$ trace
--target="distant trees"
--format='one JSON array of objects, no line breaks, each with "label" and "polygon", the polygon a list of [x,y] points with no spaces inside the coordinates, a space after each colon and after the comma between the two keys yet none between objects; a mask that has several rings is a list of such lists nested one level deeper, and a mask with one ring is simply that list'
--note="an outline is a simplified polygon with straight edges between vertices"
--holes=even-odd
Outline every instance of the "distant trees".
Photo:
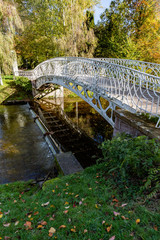
[{"label": "distant trees", "polygon": [[[19,9],[21,13],[21,17],[23,21],[24,25],[24,30],[23,34],[19,36],[17,34],[17,50],[21,56],[24,66],[33,67],[44,60],[54,57],[63,56],[85,56],[92,57],[96,46],[96,39],[93,28],[93,19],[91,22],[93,15],[90,10],[99,0],[30,0],[16,0]],[[92,24],[89,24],[90,21]]]},{"label": "distant trees", "polygon": [[95,52],[95,56],[136,59],[148,61],[159,62],[160,64],[160,14],[159,16],[160,9],[160,5],[158,0],[116,0],[111,2],[110,8],[105,10],[101,17],[101,21],[99,23],[96,27],[95,31],[98,39],[98,45]]},{"label": "distant trees", "polygon": [[14,37],[17,32],[24,27],[23,26],[23,25],[15,5],[14,1],[9,1],[0,0],[0,72],[5,73],[10,73],[10,72],[12,68],[12,64],[14,60],[13,57],[13,52],[15,45]]},{"label": "distant trees", "polygon": [[95,26],[94,21],[94,15],[92,11],[93,8],[100,0],[13,0],[0,0],[0,69],[5,73],[9,72],[12,66],[15,48],[21,60],[21,66],[28,68],[33,68],[39,63],[49,58],[64,56],[91,57],[105,57],[126,58],[143,60],[147,61],[160,62],[160,5],[159,0],[115,0],[110,3],[110,8],[105,10],[101,17],[101,21]]}]

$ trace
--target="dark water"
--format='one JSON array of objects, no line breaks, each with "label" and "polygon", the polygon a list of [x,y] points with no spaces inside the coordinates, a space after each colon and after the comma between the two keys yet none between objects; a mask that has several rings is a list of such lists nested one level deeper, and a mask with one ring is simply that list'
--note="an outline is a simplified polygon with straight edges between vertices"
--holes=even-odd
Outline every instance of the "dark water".
[{"label": "dark water", "polygon": [[84,168],[89,166],[95,164],[97,159],[102,157],[101,151],[98,147],[99,143],[103,142],[106,138],[107,139],[111,138],[112,134],[112,127],[91,107],[87,103],[80,99],[70,98],[65,99],[60,98],[55,100],[44,100],[39,101],[35,107],[38,114],[49,130],[53,139],[60,145],[63,152],[67,152],[71,151],[75,156],[82,166]]},{"label": "dark water", "polygon": [[53,163],[53,156],[50,151],[48,146],[43,138],[43,136],[37,125],[34,123],[33,119],[29,110],[29,105],[0,106],[0,183],[4,183],[11,182],[19,180],[24,180],[33,179],[45,176],[48,172]]},{"label": "dark water", "polygon": [[39,101],[39,103],[43,109],[45,109],[49,111],[56,108],[58,106],[63,109],[64,112],[72,122],[75,125],[86,132],[87,135],[93,139],[98,143],[102,143],[105,139],[112,139],[113,129],[109,123],[93,108],[87,103],[83,100],[79,98],[69,98],[61,99],[60,98],[56,100],[48,100],[50,99]]},{"label": "dark water", "polygon": [[[20,105],[4,106],[0,105],[0,183],[6,183],[21,180],[26,180],[44,177],[53,165],[53,156],[40,130],[34,121],[29,109],[29,105]],[[72,151],[83,167],[86,167],[94,164],[99,155],[99,150],[96,146],[106,139],[110,139],[112,136],[112,128],[95,110],[82,100],[78,99],[66,98],[68,99],[60,99],[43,101],[39,102],[42,111],[46,114],[48,110],[49,114],[53,114],[56,119],[54,123],[51,122],[49,127],[54,133],[53,135],[60,143],[64,152]]]}]

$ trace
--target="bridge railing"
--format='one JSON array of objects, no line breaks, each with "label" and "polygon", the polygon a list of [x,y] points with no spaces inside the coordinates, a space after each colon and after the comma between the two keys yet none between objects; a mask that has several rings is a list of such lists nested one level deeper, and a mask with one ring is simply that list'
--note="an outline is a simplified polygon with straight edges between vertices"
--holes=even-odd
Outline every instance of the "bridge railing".
[{"label": "bridge railing", "polygon": [[148,62],[135,60],[126,59],[112,58],[95,58],[98,60],[105,61],[111,63],[117,64],[123,66],[124,66],[135,69],[136,70],[144,72],[148,74],[158,76],[160,77],[160,64]]},{"label": "bridge railing", "polygon": [[43,84],[52,81],[53,78],[59,79],[63,79],[64,83],[68,82],[75,83],[81,85],[85,85],[87,90],[94,92],[98,92],[102,96],[110,99],[118,106],[133,112],[145,112],[158,117],[159,119],[160,113],[160,77],[152,75],[124,66],[95,59],[92,59],[68,57],[69,58],[57,58],[48,60],[38,65],[34,70],[30,71],[30,73],[32,76],[32,80],[37,79],[33,84],[35,88],[39,88]]}]

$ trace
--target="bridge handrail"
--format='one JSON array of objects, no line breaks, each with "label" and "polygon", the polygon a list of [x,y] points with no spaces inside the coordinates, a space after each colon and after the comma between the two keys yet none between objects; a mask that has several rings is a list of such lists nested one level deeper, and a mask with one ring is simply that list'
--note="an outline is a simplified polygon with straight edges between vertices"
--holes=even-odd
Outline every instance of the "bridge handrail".
[{"label": "bridge handrail", "polygon": [[112,58],[95,58],[95,59],[103,61],[106,61],[110,63],[114,63],[120,65],[135,69],[149,74],[151,75],[160,76],[160,64],[156,63],[148,62],[137,60],[126,59]]}]

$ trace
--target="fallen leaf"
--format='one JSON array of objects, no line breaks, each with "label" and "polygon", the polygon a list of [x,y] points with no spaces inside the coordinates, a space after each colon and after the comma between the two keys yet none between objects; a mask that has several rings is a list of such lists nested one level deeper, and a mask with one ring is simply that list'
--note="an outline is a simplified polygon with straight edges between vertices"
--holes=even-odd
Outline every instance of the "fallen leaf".
[{"label": "fallen leaf", "polygon": [[66,228],[66,226],[65,225],[62,225],[58,228],[62,229],[60,228]]},{"label": "fallen leaf", "polygon": [[10,223],[6,223],[2,225],[5,227],[9,227],[10,225]]},{"label": "fallen leaf", "polygon": [[27,229],[31,229],[31,224],[33,224],[29,221],[25,221],[27,222],[23,225],[27,227]]},{"label": "fallen leaf", "polygon": [[107,228],[107,232],[111,232],[110,231],[112,227],[112,224],[108,227]]},{"label": "fallen leaf", "polygon": [[28,218],[31,218],[32,215],[28,215]]},{"label": "fallen leaf", "polygon": [[33,214],[36,215],[40,213],[38,211]]},{"label": "fallen leaf", "polygon": [[115,240],[115,236],[113,236],[108,240]]},{"label": "fallen leaf", "polygon": [[82,201],[81,202],[80,200],[79,205],[82,205]]},{"label": "fallen leaf", "polygon": [[43,226],[42,225],[38,225],[37,228],[40,229],[38,228],[43,228]]},{"label": "fallen leaf", "polygon": [[4,217],[3,216],[2,212],[1,214],[0,212],[0,218]]},{"label": "fallen leaf", "polygon": [[16,201],[18,200],[14,200],[14,203],[18,202]]},{"label": "fallen leaf", "polygon": [[69,186],[68,182],[67,184],[66,182],[66,186]]},{"label": "fallen leaf", "polygon": [[56,190],[52,190],[53,194],[55,191]]},{"label": "fallen leaf", "polygon": [[51,217],[49,220],[52,221],[55,219]]},{"label": "fallen leaf", "polygon": [[75,198],[76,198],[80,195],[76,195]]},{"label": "fallen leaf", "polygon": [[102,226],[105,222],[106,221],[102,221]]},{"label": "fallen leaf", "polygon": [[125,203],[121,205],[121,207],[125,207],[128,203]]},{"label": "fallen leaf", "polygon": [[68,212],[68,210],[65,210],[64,213],[67,214]]},{"label": "fallen leaf", "polygon": [[76,232],[76,229],[74,228],[70,230],[72,231],[70,232]]},{"label": "fallen leaf", "polygon": [[99,205],[95,204],[95,207],[98,208],[98,206]]},{"label": "fallen leaf", "polygon": [[159,231],[158,230],[157,226],[155,226],[153,227],[155,231]]},{"label": "fallen leaf", "polygon": [[71,218],[70,219],[69,217],[68,222],[71,222]]},{"label": "fallen leaf", "polygon": [[50,208],[55,208],[55,206],[53,205],[51,205]]},{"label": "fallen leaf", "polygon": [[118,212],[114,212],[116,211],[113,212],[115,216],[117,216],[121,214]]},{"label": "fallen leaf", "polygon": [[6,236],[5,235],[4,240],[8,240],[12,238],[10,237]]},{"label": "fallen leaf", "polygon": [[42,226],[47,225],[47,222],[42,220],[41,223],[41,225],[44,225]]},{"label": "fallen leaf", "polygon": [[49,205],[49,200],[48,202],[41,204],[41,206],[45,206]]},{"label": "fallen leaf", "polygon": [[124,220],[128,220],[129,218],[124,217],[126,216],[122,216],[120,217]]},{"label": "fallen leaf", "polygon": [[86,229],[85,228],[84,233],[87,233],[89,231]]},{"label": "fallen leaf", "polygon": [[115,198],[111,201],[116,202],[120,202]]},{"label": "fallen leaf", "polygon": [[15,224],[16,227],[19,223],[19,221],[16,221]]},{"label": "fallen leaf", "polygon": [[71,208],[69,207],[71,206],[67,206],[67,207],[64,208],[66,209]]},{"label": "fallen leaf", "polygon": [[136,222],[136,224],[139,224],[140,223],[140,219],[137,219]]},{"label": "fallen leaf", "polygon": [[69,203],[70,202],[65,202],[64,206],[65,205],[68,205]]},{"label": "fallen leaf", "polygon": [[56,229],[52,227],[51,227],[49,231],[49,235],[51,238],[56,231]]}]

